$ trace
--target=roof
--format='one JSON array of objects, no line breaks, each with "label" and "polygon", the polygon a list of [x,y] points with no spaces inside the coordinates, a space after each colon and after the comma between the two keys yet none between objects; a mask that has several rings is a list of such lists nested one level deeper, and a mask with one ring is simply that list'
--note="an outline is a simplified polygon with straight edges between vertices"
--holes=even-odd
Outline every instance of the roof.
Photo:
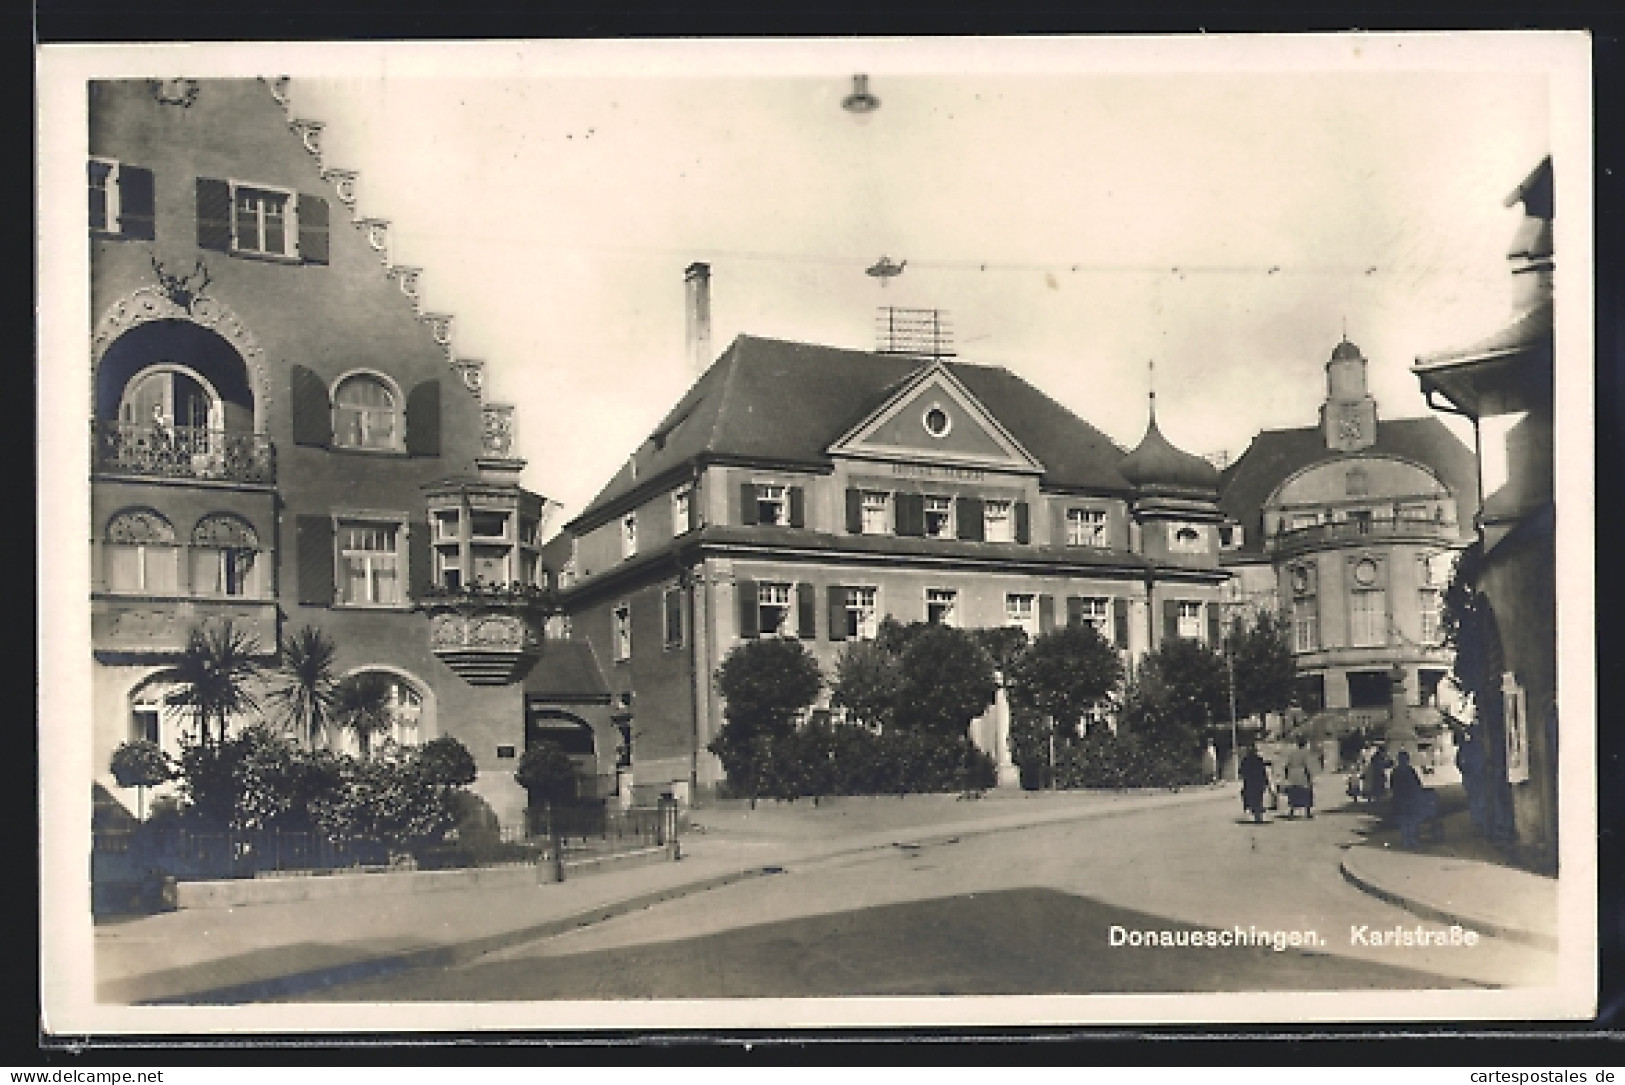
[{"label": "roof", "polygon": [[1333,350],[1330,360],[1339,360],[1364,359],[1359,348],[1345,337]]},{"label": "roof", "polygon": [[575,702],[586,699],[608,699],[610,693],[590,644],[582,641],[544,638],[541,643],[541,653],[523,680],[522,686],[526,696]]},{"label": "roof", "polygon": [[[825,449],[885,403],[908,378],[932,362],[926,359],[740,335],[688,391],[578,518],[588,519],[647,480],[703,455],[825,468],[832,462]],[[944,365],[1025,449],[1045,465],[1044,483],[1052,487],[1127,493],[1130,487],[1116,467],[1126,454],[1104,434],[1004,367],[949,361]]]},{"label": "roof", "polygon": [[1244,549],[1257,551],[1262,543],[1262,506],[1285,479],[1312,464],[1373,454],[1387,454],[1423,464],[1434,471],[1466,509],[1477,507],[1477,466],[1473,453],[1437,418],[1425,417],[1378,421],[1374,445],[1355,452],[1342,452],[1326,447],[1323,431],[1317,426],[1259,432],[1245,452],[1222,473],[1220,500],[1221,510],[1244,526]]},{"label": "roof", "polygon": [[1133,485],[1146,488],[1166,487],[1184,490],[1198,490],[1211,494],[1219,488],[1219,473],[1206,459],[1176,448],[1162,434],[1153,414],[1140,444],[1119,463],[1119,472]]}]

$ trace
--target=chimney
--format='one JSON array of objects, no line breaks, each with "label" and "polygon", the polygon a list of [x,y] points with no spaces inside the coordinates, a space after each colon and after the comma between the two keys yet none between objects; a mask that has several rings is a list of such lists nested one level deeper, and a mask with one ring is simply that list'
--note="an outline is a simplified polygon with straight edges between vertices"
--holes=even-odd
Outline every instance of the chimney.
[{"label": "chimney", "polygon": [[686,319],[686,344],[691,372],[697,376],[705,371],[712,361],[711,352],[710,265],[701,261],[689,265],[685,271]]}]

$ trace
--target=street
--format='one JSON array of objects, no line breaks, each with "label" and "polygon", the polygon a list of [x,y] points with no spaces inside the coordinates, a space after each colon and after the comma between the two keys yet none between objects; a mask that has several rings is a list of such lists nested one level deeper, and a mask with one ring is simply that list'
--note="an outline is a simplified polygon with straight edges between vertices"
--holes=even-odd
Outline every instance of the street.
[{"label": "street", "polygon": [[[1485,935],[1474,945],[1416,946],[1364,945],[1354,932],[1417,927],[1417,916],[1374,899],[1344,881],[1337,867],[1342,845],[1356,841],[1365,815],[1333,808],[1310,820],[1246,823],[1229,789],[1212,801],[917,845],[900,836],[899,846],[794,865],[782,873],[701,893],[438,970],[420,970],[313,992],[301,998],[340,1001],[780,997],[1459,988],[1539,985],[1552,981],[1553,954]],[[1308,932],[1305,945],[1277,950],[1266,944],[1168,947],[1127,944],[1127,932],[1181,932],[1193,929]]]}]

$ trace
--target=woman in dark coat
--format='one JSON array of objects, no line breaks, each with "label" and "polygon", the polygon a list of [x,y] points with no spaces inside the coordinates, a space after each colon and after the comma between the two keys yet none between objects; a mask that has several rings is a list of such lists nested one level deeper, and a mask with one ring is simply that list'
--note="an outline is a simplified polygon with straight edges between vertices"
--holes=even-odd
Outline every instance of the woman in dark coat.
[{"label": "woman in dark coat", "polygon": [[1263,758],[1259,755],[1255,746],[1250,744],[1239,765],[1239,773],[1242,783],[1242,798],[1244,809],[1252,814],[1255,822],[1262,823],[1264,810],[1264,798],[1269,782],[1268,768]]}]

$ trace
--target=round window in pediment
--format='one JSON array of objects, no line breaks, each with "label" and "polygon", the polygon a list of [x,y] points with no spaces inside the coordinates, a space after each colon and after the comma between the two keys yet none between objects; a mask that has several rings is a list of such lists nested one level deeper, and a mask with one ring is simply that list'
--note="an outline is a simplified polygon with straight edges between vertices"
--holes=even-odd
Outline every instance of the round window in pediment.
[{"label": "round window in pediment", "polygon": [[932,437],[941,438],[947,435],[951,428],[951,418],[940,406],[932,405],[925,413],[923,417],[923,426]]}]

